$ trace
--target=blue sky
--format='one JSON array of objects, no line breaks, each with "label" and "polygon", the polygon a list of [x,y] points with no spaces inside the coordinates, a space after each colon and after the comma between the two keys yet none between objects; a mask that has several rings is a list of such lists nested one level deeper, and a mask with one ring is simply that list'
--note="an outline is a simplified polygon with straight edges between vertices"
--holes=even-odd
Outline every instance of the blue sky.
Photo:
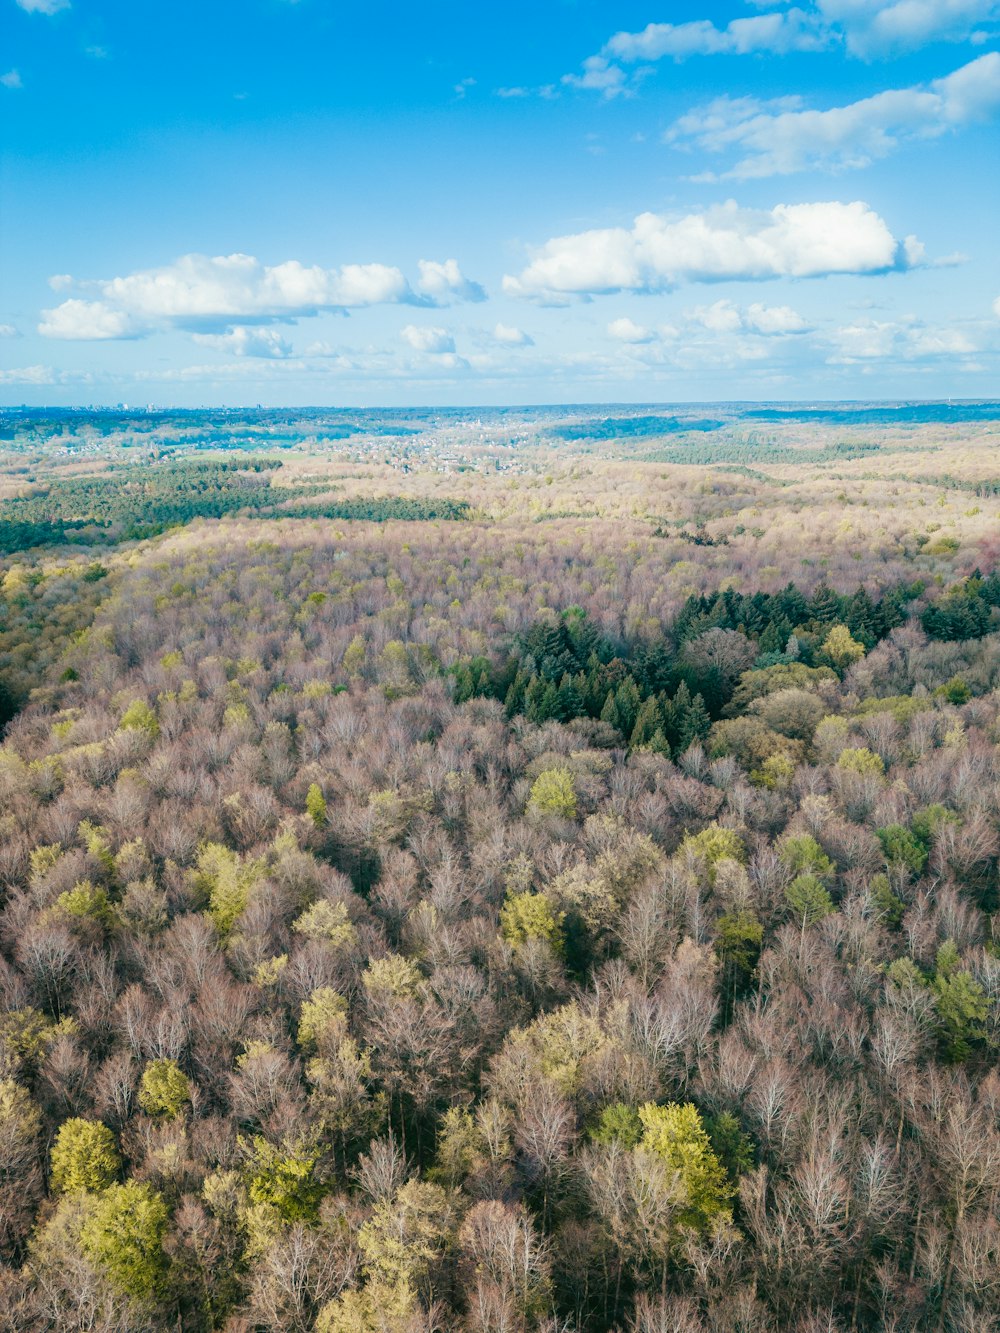
[{"label": "blue sky", "polygon": [[1000,0],[758,0],[700,4],[580,0],[352,5],[324,0],[145,0],[0,0],[0,113],[3,117],[0,234],[0,403],[368,404],[975,396],[1000,394]]}]

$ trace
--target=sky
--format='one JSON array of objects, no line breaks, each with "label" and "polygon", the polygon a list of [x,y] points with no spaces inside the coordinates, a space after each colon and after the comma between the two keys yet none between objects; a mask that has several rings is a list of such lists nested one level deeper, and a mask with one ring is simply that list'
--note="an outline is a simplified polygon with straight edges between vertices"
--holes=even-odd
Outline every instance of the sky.
[{"label": "sky", "polygon": [[316,0],[0,0],[0,404],[394,405],[1000,397],[1000,0],[614,0],[505,0],[501,3]]}]

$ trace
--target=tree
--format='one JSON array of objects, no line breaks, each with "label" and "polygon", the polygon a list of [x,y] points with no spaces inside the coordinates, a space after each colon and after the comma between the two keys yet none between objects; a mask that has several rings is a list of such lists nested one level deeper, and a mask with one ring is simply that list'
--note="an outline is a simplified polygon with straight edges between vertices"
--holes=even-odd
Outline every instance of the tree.
[{"label": "tree", "polygon": [[119,724],[122,730],[135,730],[145,733],[150,739],[154,740],[158,737],[160,728],[155,712],[144,700],[138,699],[130,704],[123,715]]},{"label": "tree", "polygon": [[986,1035],[985,1025],[990,1013],[990,1001],[983,989],[967,970],[962,968],[960,956],[953,940],[948,939],[939,948],[936,960],[936,973],[931,984],[942,1032],[942,1039],[948,1060],[958,1062],[968,1059],[974,1045],[981,1043]]},{"label": "tree", "polygon": [[265,867],[261,860],[244,860],[222,843],[206,843],[199,852],[193,879],[198,891],[208,896],[209,914],[222,935],[226,935],[231,931],[237,919],[246,908],[252,889],[263,876]]},{"label": "tree", "polygon": [[855,640],[847,626],[839,624],[831,628],[822,645],[822,651],[832,665],[841,671],[865,656],[865,645]]},{"label": "tree", "polygon": [[821,882],[814,874],[807,872],[796,876],[786,890],[786,898],[795,918],[801,923],[803,930],[834,912],[835,908],[829,894]]},{"label": "tree", "polygon": [[454,1209],[447,1193],[440,1185],[410,1179],[400,1187],[391,1199],[377,1204],[371,1217],[360,1230],[358,1240],[368,1273],[379,1282],[393,1289],[421,1289],[431,1281],[432,1269],[452,1235],[455,1221]]},{"label": "tree", "polygon": [[644,1129],[641,1147],[661,1158],[677,1171],[683,1195],[677,1223],[705,1233],[718,1221],[731,1221],[730,1201],[733,1192],[724,1168],[716,1156],[697,1109],[690,1103],[661,1105],[647,1103],[639,1107],[639,1117]]},{"label": "tree", "polygon": [[848,772],[855,773],[861,776],[881,776],[885,770],[885,766],[881,758],[866,747],[849,747],[842,750],[837,760],[837,767]]},{"label": "tree", "polygon": [[568,768],[554,768],[543,770],[532,785],[528,808],[542,815],[552,815],[567,819],[575,819],[577,811],[577,799],[572,774]]},{"label": "tree", "polygon": [[251,1202],[270,1211],[283,1222],[311,1222],[316,1219],[324,1188],[314,1172],[320,1155],[318,1148],[302,1143],[276,1146],[261,1136],[255,1136],[245,1150],[248,1154],[248,1191]]},{"label": "tree", "polygon": [[508,896],[501,910],[500,919],[502,935],[515,949],[529,939],[542,939],[549,943],[555,952],[562,953],[562,929],[565,913],[554,910],[551,902],[545,894],[528,891]]},{"label": "tree", "polygon": [[305,804],[307,813],[317,827],[321,828],[325,826],[327,814],[327,804],[319,784],[314,782],[310,786],[307,792]]},{"label": "tree", "polygon": [[61,1125],[52,1148],[50,1180],[52,1189],[58,1192],[84,1191],[94,1193],[106,1190],[120,1173],[121,1163],[114,1135],[104,1123],[74,1117]]},{"label": "tree", "polygon": [[161,1291],[166,1271],[166,1258],[162,1247],[169,1216],[165,1201],[149,1186],[133,1179],[121,1184],[113,1184],[97,1199],[81,1230],[81,1244],[88,1258],[105,1272],[116,1288],[126,1295],[144,1301],[153,1298]]},{"label": "tree", "polygon": [[172,1120],[179,1114],[184,1105],[191,1101],[191,1083],[175,1060],[165,1058],[152,1061],[145,1069],[140,1082],[139,1104],[148,1114]]}]

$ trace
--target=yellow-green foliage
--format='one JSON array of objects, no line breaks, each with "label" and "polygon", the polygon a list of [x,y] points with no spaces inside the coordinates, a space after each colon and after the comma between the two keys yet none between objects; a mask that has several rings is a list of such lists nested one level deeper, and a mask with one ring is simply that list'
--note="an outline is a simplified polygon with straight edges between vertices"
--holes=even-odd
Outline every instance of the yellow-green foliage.
[{"label": "yellow-green foliage", "polygon": [[828,891],[814,873],[806,872],[796,876],[786,890],[786,897],[795,919],[805,927],[813,924],[834,912],[835,908]]},{"label": "yellow-green foliage", "polygon": [[145,1069],[140,1083],[139,1104],[148,1114],[169,1119],[175,1118],[191,1097],[191,1084],[175,1060],[164,1058],[152,1061]]},{"label": "yellow-green foliage", "polygon": [[316,1179],[315,1169],[319,1156],[318,1148],[299,1144],[277,1146],[260,1136],[254,1136],[251,1147],[251,1157],[248,1174],[248,1191],[251,1202],[271,1210],[282,1222],[315,1221],[324,1186]]},{"label": "yellow-green foliage", "polygon": [[60,843],[42,845],[34,848],[30,855],[30,872],[33,880],[40,878],[56,865],[62,854],[62,847]]},{"label": "yellow-green foliage", "polygon": [[355,635],[345,651],[341,665],[346,674],[352,677],[357,677],[361,672],[366,662],[366,644],[364,638],[360,635]]},{"label": "yellow-green foliage", "polygon": [[227,935],[246,906],[252,889],[265,873],[264,861],[258,860],[241,861],[238,855],[222,844],[206,843],[199,852],[194,873],[195,887],[208,897],[208,912],[222,936]]},{"label": "yellow-green foliage", "polygon": [[162,1247],[169,1216],[167,1207],[161,1196],[147,1184],[131,1179],[125,1183],[113,1185],[96,1201],[81,1229],[81,1244],[86,1256],[103,1271],[117,1289],[133,1299],[148,1300],[156,1296],[166,1273],[166,1258]]},{"label": "yellow-green foliage", "polygon": [[73,1019],[64,1019],[57,1025],[35,1009],[25,1008],[0,1014],[0,1055],[6,1064],[16,1066],[21,1063],[32,1065],[36,1064],[45,1050],[60,1030],[73,1030],[76,1026]]},{"label": "yellow-green foliage", "polygon": [[372,996],[391,995],[399,998],[415,996],[422,981],[422,975],[416,965],[409,959],[397,954],[389,954],[382,958],[372,960],[362,975],[362,982],[367,992]]},{"label": "yellow-green foliage", "polygon": [[751,772],[751,781],[756,785],[765,787],[771,790],[787,790],[795,776],[796,765],[786,754],[776,753],[769,756],[760,767]]},{"label": "yellow-green foliage", "polygon": [[77,883],[74,888],[59,895],[54,905],[55,912],[65,918],[91,921],[105,929],[112,925],[114,920],[114,913],[109,901],[107,892],[103,887],[95,886],[88,879]]},{"label": "yellow-green foliage", "polygon": [[557,953],[562,951],[562,926],[565,914],[554,910],[552,904],[545,894],[528,891],[508,896],[500,912],[501,934],[515,948],[524,944],[526,940],[536,938],[546,940]]},{"label": "yellow-green foliage", "polygon": [[600,1062],[608,1048],[608,1039],[595,1018],[586,1012],[574,1001],[539,1017],[523,1029],[515,1029],[507,1040],[506,1049],[516,1059],[534,1064],[542,1075],[552,1081],[564,1095],[573,1096],[580,1091],[587,1069]]},{"label": "yellow-green foliage", "polygon": [[120,729],[125,730],[133,729],[142,731],[155,740],[159,734],[159,724],[154,710],[143,700],[137,699],[131,703],[122,716],[120,722]]},{"label": "yellow-green foliage", "polygon": [[541,815],[551,815],[574,820],[577,812],[577,799],[572,774],[567,767],[544,769],[538,776],[532,786],[528,804],[529,810]]},{"label": "yellow-green foliage", "polygon": [[360,1230],[358,1239],[368,1274],[391,1287],[419,1287],[432,1262],[442,1253],[454,1226],[454,1209],[446,1192],[441,1186],[412,1178],[401,1186],[391,1200],[377,1203],[371,1217]]},{"label": "yellow-green foliage", "polygon": [[51,1151],[50,1185],[54,1192],[99,1192],[110,1186],[121,1170],[121,1162],[112,1130],[102,1123],[74,1117],[61,1124]]},{"label": "yellow-green foliage", "polygon": [[782,862],[793,874],[810,873],[821,879],[831,876],[835,870],[835,866],[812,835],[804,834],[785,838],[781,845],[779,855]]},{"label": "yellow-green foliage", "polygon": [[276,985],[286,970],[288,963],[288,954],[282,954],[259,962],[254,971],[254,984],[263,988]]},{"label": "yellow-green foliage", "polygon": [[692,854],[703,859],[708,871],[710,882],[714,883],[716,866],[721,860],[731,860],[743,865],[746,860],[746,850],[740,836],[732,829],[713,824],[694,835],[688,833],[683,840],[679,850],[681,855]]},{"label": "yellow-green foliage", "polygon": [[349,919],[346,906],[343,902],[332,902],[327,899],[320,899],[302,913],[293,923],[293,930],[311,939],[320,939],[328,941],[338,947],[348,947],[356,941],[356,931]]},{"label": "yellow-green foliage", "polygon": [[884,764],[880,756],[865,747],[849,747],[842,751],[837,760],[837,768],[863,775],[874,775],[879,776],[884,773]]},{"label": "yellow-green foliage", "polygon": [[835,624],[830,630],[822,646],[822,651],[838,669],[842,670],[865,656],[865,646],[853,638],[847,626]]},{"label": "yellow-green foliage", "polygon": [[310,786],[307,792],[305,804],[307,813],[317,827],[323,827],[326,821],[327,813],[327,804],[320,786],[314,782]]},{"label": "yellow-green foliage", "polygon": [[408,1285],[392,1285],[372,1280],[368,1285],[358,1290],[349,1290],[323,1307],[318,1316],[315,1326],[315,1333],[412,1333],[416,1308],[416,1296]]},{"label": "yellow-green foliage", "polygon": [[342,1031],[348,1008],[346,999],[332,987],[324,986],[313,990],[309,998],[302,1002],[298,1030],[298,1042],[303,1049],[314,1048],[325,1033],[333,1030]]},{"label": "yellow-green foliage", "polygon": [[715,1222],[731,1220],[730,1204],[732,1189],[725,1170],[715,1154],[697,1109],[691,1104],[665,1104],[647,1103],[639,1108],[639,1117],[644,1128],[640,1147],[660,1157],[676,1170],[683,1193],[683,1201],[678,1220],[681,1225],[706,1233]]},{"label": "yellow-green foliage", "polygon": [[38,1143],[42,1125],[41,1115],[27,1090],[11,1078],[0,1079],[0,1151],[3,1155],[0,1170],[7,1182],[27,1173],[34,1165],[38,1155]]}]

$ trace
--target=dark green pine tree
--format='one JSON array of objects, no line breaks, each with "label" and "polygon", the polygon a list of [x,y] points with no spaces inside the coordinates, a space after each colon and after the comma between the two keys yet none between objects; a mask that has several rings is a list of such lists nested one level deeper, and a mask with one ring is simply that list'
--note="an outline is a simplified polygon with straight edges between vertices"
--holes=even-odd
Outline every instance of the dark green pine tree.
[{"label": "dark green pine tree", "polygon": [[620,718],[617,705],[615,691],[609,690],[600,714],[600,720],[610,725],[620,731],[622,730]]},{"label": "dark green pine tree", "polygon": [[788,620],[793,628],[805,622],[810,614],[809,605],[802,593],[793,583],[789,583],[774,599],[774,613],[779,614]]},{"label": "dark green pine tree", "polygon": [[846,609],[845,622],[854,637],[865,644],[866,648],[871,649],[876,641],[875,624],[875,607],[866,589],[862,585],[851,598]]},{"label": "dark green pine tree", "polygon": [[530,680],[524,692],[523,710],[528,719],[535,722],[547,720],[542,715],[546,690],[548,683],[539,675],[533,675]]},{"label": "dark green pine tree", "polygon": [[610,686],[602,665],[596,658],[592,656],[582,687],[582,693],[587,714],[592,717],[600,717]]},{"label": "dark green pine tree", "polygon": [[575,677],[566,672],[560,681],[555,702],[555,716],[562,721],[569,721],[581,716],[586,712],[582,695],[577,685]]},{"label": "dark green pine tree", "polygon": [[678,751],[682,752],[696,742],[705,741],[711,728],[711,720],[701,695],[695,694],[678,721]]},{"label": "dark green pine tree", "polygon": [[692,702],[692,694],[686,681],[682,681],[678,687],[670,703],[669,715],[666,707],[664,707],[664,728],[671,745],[672,750],[677,753],[682,749],[681,738],[686,718]]},{"label": "dark green pine tree", "polygon": [[651,696],[640,707],[630,738],[630,744],[633,748],[649,746],[657,732],[662,730],[662,719],[659,705],[655,697]]},{"label": "dark green pine tree", "polygon": [[530,678],[527,673],[519,669],[506,693],[505,700],[505,709],[508,717],[512,717],[525,711],[525,695]]},{"label": "dark green pine tree", "polygon": [[813,620],[822,626],[829,626],[837,622],[841,616],[841,599],[828,585],[822,584],[815,592],[809,604],[809,613]]},{"label": "dark green pine tree", "polygon": [[791,631],[791,627],[785,618],[781,617],[768,623],[758,642],[758,651],[761,656],[768,653],[782,653],[784,649]]},{"label": "dark green pine tree", "polygon": [[616,692],[616,701],[623,734],[629,735],[634,727],[642,701],[641,696],[634,680],[629,676],[618,688]]}]

